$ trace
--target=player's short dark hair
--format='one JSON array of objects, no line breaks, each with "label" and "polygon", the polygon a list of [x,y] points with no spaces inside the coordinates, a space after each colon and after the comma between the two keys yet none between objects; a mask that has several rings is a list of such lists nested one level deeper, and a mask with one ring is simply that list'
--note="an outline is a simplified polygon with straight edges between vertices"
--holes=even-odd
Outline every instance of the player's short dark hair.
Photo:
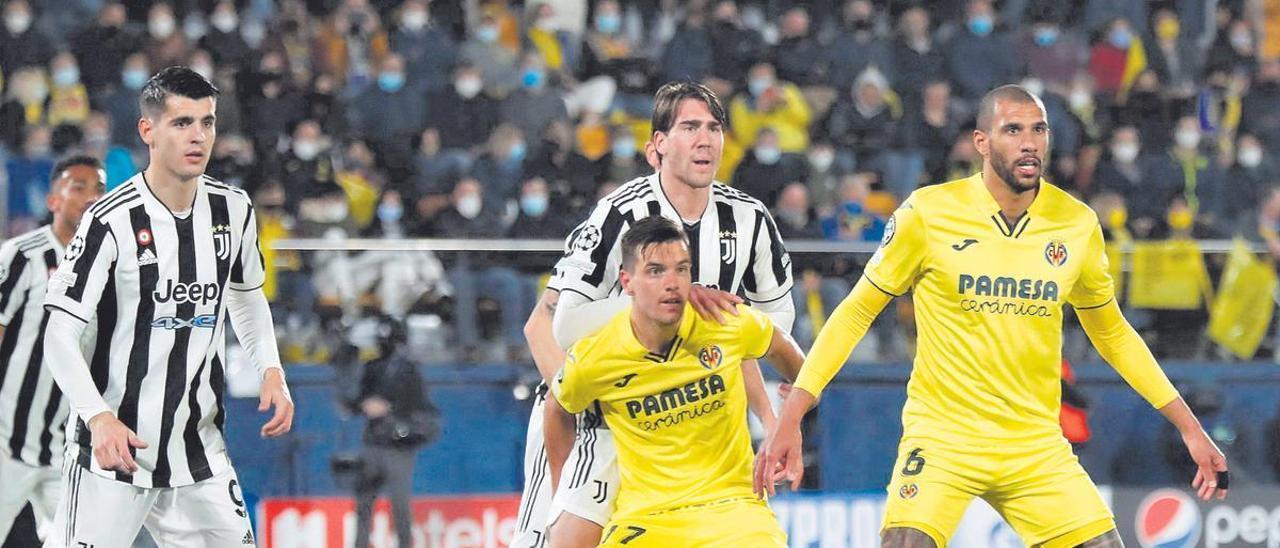
[{"label": "player's short dark hair", "polygon": [[93,156],[82,154],[77,154],[62,158],[55,164],[51,172],[50,181],[56,183],[67,169],[78,166],[85,166],[97,170],[103,170],[103,163],[97,158]]},{"label": "player's short dark hair", "polygon": [[653,215],[640,220],[631,225],[630,229],[623,235],[621,243],[622,253],[622,268],[629,270],[633,267],[636,260],[643,255],[645,251],[655,245],[673,242],[682,242],[688,245],[687,235],[675,222],[660,215]]},{"label": "player's short dark hair", "polygon": [[651,120],[653,131],[666,133],[671,130],[675,122],[680,102],[685,99],[695,99],[704,102],[707,106],[715,120],[724,126],[728,126],[728,117],[723,105],[714,92],[704,84],[688,81],[666,83],[657,91]]},{"label": "player's short dark hair", "polygon": [[192,99],[200,99],[220,96],[220,90],[212,83],[200,74],[185,66],[171,66],[162,70],[151,77],[141,90],[139,98],[139,106],[143,115],[156,115],[163,112],[165,107],[165,101],[171,94]]},{"label": "player's short dark hair", "polygon": [[995,115],[994,111],[997,100],[1019,104],[1033,103],[1041,104],[1039,99],[1023,86],[1015,84],[1008,84],[996,88],[987,93],[981,100],[977,115],[977,130],[986,132],[993,131],[992,125]]}]

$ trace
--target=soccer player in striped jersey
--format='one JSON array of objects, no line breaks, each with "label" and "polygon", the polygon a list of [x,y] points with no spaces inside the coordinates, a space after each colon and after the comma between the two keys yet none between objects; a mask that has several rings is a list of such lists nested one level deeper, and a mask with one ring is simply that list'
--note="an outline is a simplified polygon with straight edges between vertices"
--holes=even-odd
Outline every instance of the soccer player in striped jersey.
[{"label": "soccer player in striped jersey", "polygon": [[[260,412],[274,406],[274,416],[260,429],[264,437],[280,436],[291,428],[293,407],[280,365],[268,303],[261,289],[264,273],[253,208],[246,193],[202,176],[214,142],[218,89],[187,67],[169,67],[154,75],[141,90],[139,132],[150,153],[149,167],[100,199],[84,216],[49,286],[45,306],[51,312],[45,334],[46,362],[71,406],[63,490],[47,546],[127,546],[143,525],[161,545],[237,546],[254,544],[246,509],[223,438],[225,371],[224,318],[230,317],[241,343],[261,374]],[[90,322],[95,324],[98,342],[89,361],[76,350],[77,341]]]},{"label": "soccer player in striped jersey", "polygon": [[[52,223],[0,244],[0,423],[0,495],[0,539],[5,539],[24,504],[31,503],[39,530],[51,521],[61,492],[60,482],[67,408],[61,392],[43,362],[43,330],[49,314],[43,307],[47,283],[85,210],[101,196],[105,187],[105,173],[99,160],[89,156],[73,156],[60,161],[54,166],[47,205],[52,214]],[[81,342],[91,342],[92,335],[88,334]]]},{"label": "soccer player in striped jersey", "polygon": [[[665,85],[655,95],[653,148],[658,172],[628,182],[600,201],[590,215],[566,238],[565,253],[556,266],[551,281],[526,325],[526,335],[540,373],[549,380],[564,362],[564,348],[595,332],[631,302],[621,290],[622,237],[633,223],[652,215],[661,215],[679,224],[689,236],[694,286],[689,301],[699,313],[722,321],[741,302],[738,293],[783,331],[789,331],[795,316],[789,293],[792,283],[790,260],[771,215],[759,200],[712,180],[720,162],[727,116],[716,94],[698,83],[678,82]],[[545,545],[549,525],[556,524],[552,547],[595,546],[611,514],[620,478],[611,434],[593,408],[581,416],[576,437],[563,409],[541,389],[532,414],[525,456],[525,485],[513,546],[524,548]],[[756,360],[745,360],[743,373],[752,411],[767,427],[774,420]],[[551,484],[562,476],[553,500]]]}]

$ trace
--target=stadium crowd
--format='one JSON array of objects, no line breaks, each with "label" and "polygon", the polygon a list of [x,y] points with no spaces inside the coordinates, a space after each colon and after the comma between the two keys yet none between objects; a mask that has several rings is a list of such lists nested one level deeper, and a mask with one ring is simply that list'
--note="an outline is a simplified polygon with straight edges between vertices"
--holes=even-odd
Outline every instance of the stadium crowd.
[{"label": "stadium crowd", "polygon": [[[0,33],[0,143],[8,235],[34,227],[44,215],[50,168],[59,156],[81,150],[105,159],[109,188],[133,175],[147,156],[136,130],[138,91],[154,70],[185,63],[220,86],[216,144],[207,174],[249,191],[257,204],[264,246],[282,237],[564,238],[595,201],[621,183],[652,171],[644,157],[653,91],[662,83],[683,78],[707,82],[726,102],[731,116],[719,177],[770,205],[787,240],[878,241],[890,212],[916,187],[969,175],[981,165],[971,140],[977,98],[996,85],[1017,81],[1043,97],[1053,134],[1049,180],[1092,203],[1112,242],[1242,236],[1280,253],[1280,6],[1258,0],[952,0],[820,0],[799,4],[777,0],[529,0],[406,1],[374,0],[134,0],[3,0]],[[417,288],[397,309],[359,283],[353,291],[332,268],[377,263],[369,288],[386,281],[396,261],[264,250],[274,267],[269,286],[282,329],[299,333],[369,302],[400,310],[449,308],[462,358],[484,358],[483,348],[499,347],[509,359],[524,357],[521,327],[552,256],[456,252],[425,258],[400,284]],[[855,255],[796,254],[797,333],[802,341],[846,293],[861,268]],[[1154,348],[1175,357],[1201,357],[1208,299],[1191,308],[1133,315],[1137,327],[1169,342]],[[908,352],[895,324],[910,322],[905,303],[877,330],[878,357],[901,360]],[[496,323],[477,300],[500,305]]]}]

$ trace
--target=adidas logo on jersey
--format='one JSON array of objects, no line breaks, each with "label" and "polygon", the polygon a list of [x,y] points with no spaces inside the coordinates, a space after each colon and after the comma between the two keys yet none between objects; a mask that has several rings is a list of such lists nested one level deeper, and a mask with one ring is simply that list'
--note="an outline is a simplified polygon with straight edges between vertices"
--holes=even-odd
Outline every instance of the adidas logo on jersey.
[{"label": "adidas logo on jersey", "polygon": [[255,545],[254,538],[251,531],[247,531],[242,541],[242,545]]},{"label": "adidas logo on jersey", "polygon": [[137,263],[139,267],[156,264],[158,261],[156,254],[149,248],[145,248],[138,256]]}]

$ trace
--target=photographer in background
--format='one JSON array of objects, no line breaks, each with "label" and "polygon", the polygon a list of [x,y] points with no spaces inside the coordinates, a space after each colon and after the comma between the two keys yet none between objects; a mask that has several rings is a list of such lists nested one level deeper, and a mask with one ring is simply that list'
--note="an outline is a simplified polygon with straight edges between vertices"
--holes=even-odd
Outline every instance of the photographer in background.
[{"label": "photographer in background", "polygon": [[380,351],[378,358],[364,365],[359,384],[360,390],[352,405],[367,419],[363,437],[365,446],[362,458],[361,477],[355,487],[357,503],[357,534],[354,546],[361,548],[369,546],[374,503],[380,491],[385,491],[390,498],[398,546],[412,546],[412,518],[410,505],[415,457],[421,447],[435,440],[440,435],[439,412],[426,396],[422,379],[405,346],[407,338],[405,327],[401,321],[385,315],[365,319],[374,326],[374,339]]}]

